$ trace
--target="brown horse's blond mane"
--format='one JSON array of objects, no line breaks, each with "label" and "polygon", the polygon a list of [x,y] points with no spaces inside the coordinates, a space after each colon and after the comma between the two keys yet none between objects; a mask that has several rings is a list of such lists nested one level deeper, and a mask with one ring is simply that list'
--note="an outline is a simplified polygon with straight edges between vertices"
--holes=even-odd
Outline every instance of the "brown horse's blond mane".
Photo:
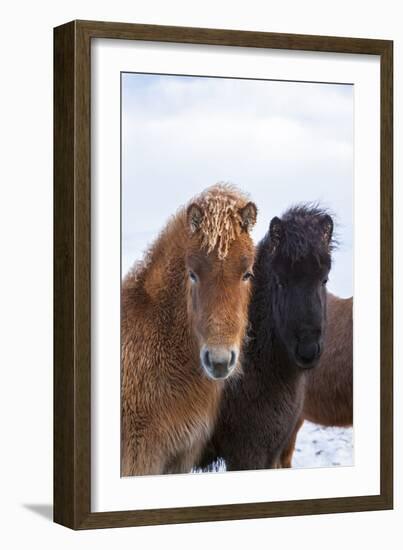
[{"label": "brown horse's blond mane", "polygon": [[230,243],[238,237],[241,231],[241,217],[239,211],[248,201],[248,197],[233,185],[220,183],[207,189],[191,202],[197,204],[202,208],[204,215],[199,226],[201,238],[201,247],[206,248],[208,253],[213,251],[217,246],[217,252],[218,258],[222,260],[227,256],[230,245]]}]

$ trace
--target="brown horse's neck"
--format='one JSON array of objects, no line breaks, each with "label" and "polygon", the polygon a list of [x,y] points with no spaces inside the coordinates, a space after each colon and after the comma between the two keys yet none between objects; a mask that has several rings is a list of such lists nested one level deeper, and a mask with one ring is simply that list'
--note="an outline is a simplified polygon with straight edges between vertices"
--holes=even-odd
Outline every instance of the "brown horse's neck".
[{"label": "brown horse's neck", "polygon": [[185,212],[179,212],[168,224],[151,247],[144,261],[127,279],[124,284],[128,287],[132,286],[137,295],[141,295],[141,301],[147,309],[151,312],[159,334],[163,337],[165,341],[174,339],[181,341],[181,345],[194,346],[191,328],[188,317],[187,307],[188,285],[185,263],[185,253],[188,236],[186,231]]},{"label": "brown horse's neck", "polygon": [[181,218],[178,216],[172,219],[150,250],[144,270],[144,289],[152,301],[172,295],[172,285],[174,285],[176,291],[185,289],[185,236],[181,226]]}]

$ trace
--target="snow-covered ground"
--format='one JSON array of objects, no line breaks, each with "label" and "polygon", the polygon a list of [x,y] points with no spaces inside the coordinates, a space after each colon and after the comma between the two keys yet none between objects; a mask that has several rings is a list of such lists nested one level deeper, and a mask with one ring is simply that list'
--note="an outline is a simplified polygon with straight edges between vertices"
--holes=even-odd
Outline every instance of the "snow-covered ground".
[{"label": "snow-covered ground", "polygon": [[292,466],[296,468],[330,467],[335,466],[352,466],[354,463],[353,432],[353,428],[324,427],[305,421],[298,434],[295,450],[293,457]]},{"label": "snow-covered ground", "polygon": [[[295,450],[292,463],[292,468],[308,468],[350,466],[354,465],[353,428],[325,427],[305,421],[298,434]],[[215,465],[214,471],[221,472],[226,471],[225,464],[221,461]],[[202,471],[194,470],[196,474]]]}]

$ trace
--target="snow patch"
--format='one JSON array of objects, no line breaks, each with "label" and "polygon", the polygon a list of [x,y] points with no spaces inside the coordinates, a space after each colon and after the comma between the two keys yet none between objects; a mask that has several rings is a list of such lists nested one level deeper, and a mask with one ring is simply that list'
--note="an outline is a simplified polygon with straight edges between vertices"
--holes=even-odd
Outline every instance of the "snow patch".
[{"label": "snow patch", "polygon": [[305,421],[298,433],[292,464],[292,468],[307,468],[326,467],[349,466],[354,465],[353,428],[325,427]]}]

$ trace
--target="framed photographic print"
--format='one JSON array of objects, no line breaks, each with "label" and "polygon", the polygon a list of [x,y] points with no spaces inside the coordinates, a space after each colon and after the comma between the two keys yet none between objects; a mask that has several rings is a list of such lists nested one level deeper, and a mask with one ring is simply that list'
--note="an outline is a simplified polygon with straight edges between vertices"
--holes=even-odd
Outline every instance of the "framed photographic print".
[{"label": "framed photographic print", "polygon": [[380,40],[82,21],[74,21],[54,29],[54,521],[74,529],[114,527],[388,509],[393,507],[393,430],[392,326],[393,42]]}]

